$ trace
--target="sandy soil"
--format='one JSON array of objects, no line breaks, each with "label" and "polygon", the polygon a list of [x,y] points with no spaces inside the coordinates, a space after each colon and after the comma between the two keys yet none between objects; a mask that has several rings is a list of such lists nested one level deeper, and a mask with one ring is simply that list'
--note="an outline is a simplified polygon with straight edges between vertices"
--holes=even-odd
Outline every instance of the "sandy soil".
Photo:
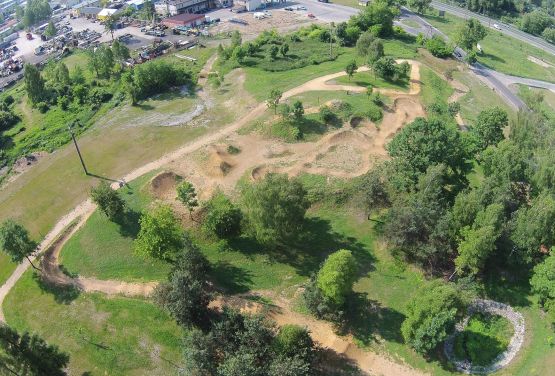
[{"label": "sandy soil", "polygon": [[[462,83],[456,80],[450,80],[449,83],[454,88],[454,92],[448,99],[448,103],[452,103],[457,101],[469,92],[469,88]],[[467,126],[461,116],[460,112],[455,115],[455,119],[460,128],[467,131]]]},{"label": "sandy soil", "polygon": [[243,34],[258,34],[265,30],[269,30],[274,28],[283,31],[293,29],[314,22],[304,14],[275,10],[271,11],[272,16],[258,20],[253,17],[253,13],[246,13],[234,14],[232,18],[240,19],[245,21],[249,24],[245,25],[231,22],[229,20],[225,20],[209,30],[212,34],[225,33],[238,30]]},{"label": "sandy soil", "polygon": [[541,59],[537,58],[533,56],[528,56],[527,59],[532,62],[540,66],[545,68],[549,68],[553,67],[553,65]]}]

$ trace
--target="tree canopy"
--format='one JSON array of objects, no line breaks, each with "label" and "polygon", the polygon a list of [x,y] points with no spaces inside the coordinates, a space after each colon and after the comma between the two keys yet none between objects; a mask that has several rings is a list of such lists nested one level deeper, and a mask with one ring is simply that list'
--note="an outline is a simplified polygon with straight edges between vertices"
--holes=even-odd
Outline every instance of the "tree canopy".
[{"label": "tree canopy", "polygon": [[351,252],[343,249],[335,252],[328,256],[317,276],[317,284],[325,298],[329,299],[333,304],[339,307],[344,305],[347,295],[352,292],[352,287],[356,279],[357,268],[356,261]]},{"label": "tree canopy", "polygon": [[463,25],[458,29],[457,34],[455,39],[458,45],[464,49],[469,51],[473,49],[487,34],[487,29],[476,19],[472,18],[465,21]]},{"label": "tree canopy", "polygon": [[37,269],[29,257],[33,254],[37,247],[37,243],[30,238],[27,229],[20,224],[11,219],[6,219],[0,227],[0,248],[10,257],[13,262],[20,263],[26,258],[34,268]]}]

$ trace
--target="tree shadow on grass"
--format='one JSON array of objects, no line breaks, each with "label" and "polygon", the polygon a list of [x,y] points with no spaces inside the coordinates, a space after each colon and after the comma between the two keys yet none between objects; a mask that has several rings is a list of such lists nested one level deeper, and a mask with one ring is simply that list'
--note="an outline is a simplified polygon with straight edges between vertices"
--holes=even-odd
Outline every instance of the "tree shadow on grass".
[{"label": "tree shadow on grass", "polygon": [[315,119],[303,118],[298,124],[299,129],[303,135],[307,135],[314,134],[320,135],[324,134],[327,130],[327,126],[323,123]]},{"label": "tree shadow on grass", "polygon": [[251,273],[241,268],[235,266],[226,261],[219,261],[212,265],[212,278],[217,286],[218,287],[225,290],[226,293],[231,294],[245,293],[249,291],[252,284]]},{"label": "tree shadow on grass", "polygon": [[531,293],[531,288],[529,282],[531,275],[531,269],[521,266],[500,266],[496,265],[493,259],[486,267],[487,273],[484,279],[484,291],[487,297],[490,299],[508,304],[514,307],[529,307],[531,303],[528,297]]},{"label": "tree shadow on grass", "polygon": [[122,236],[134,239],[136,238],[140,230],[140,226],[139,221],[140,217],[140,213],[132,209],[127,208],[124,213],[117,218],[115,222],[119,227],[119,231]]},{"label": "tree shadow on grass", "polygon": [[315,273],[329,254],[341,249],[346,249],[351,251],[356,259],[359,266],[359,275],[363,276],[374,269],[373,264],[375,259],[367,248],[355,238],[343,235],[334,231],[329,220],[318,218],[307,218],[302,232],[297,238],[289,239],[286,243],[272,246],[265,246],[259,243],[253,238],[244,236],[230,241],[229,243],[232,248],[248,256],[263,254],[267,255],[272,262],[277,262],[289,265],[295,268],[300,275],[308,277]]},{"label": "tree shadow on grass", "polygon": [[46,280],[38,273],[33,273],[33,279],[37,282],[38,288],[44,293],[53,295],[56,303],[61,304],[69,304],[73,301],[78,298],[81,292],[76,286],[67,284],[63,285],[57,284]]},{"label": "tree shadow on grass", "polygon": [[380,303],[376,301],[368,299],[366,293],[353,293],[348,300],[347,317],[347,330],[359,341],[365,345],[369,345],[373,342],[383,339],[392,342],[403,343],[403,339],[401,333],[401,325],[405,318],[405,315],[395,310],[388,307],[382,307]]},{"label": "tree shadow on grass", "polygon": [[479,56],[490,59],[490,60],[502,63],[506,63],[506,60],[495,55],[493,55],[485,52],[480,55]]},{"label": "tree shadow on grass", "polygon": [[317,372],[316,375],[325,376],[329,375],[344,376],[361,376],[366,374],[357,367],[354,361],[343,354],[340,354],[328,348],[320,347],[316,349],[316,359],[315,363]]}]

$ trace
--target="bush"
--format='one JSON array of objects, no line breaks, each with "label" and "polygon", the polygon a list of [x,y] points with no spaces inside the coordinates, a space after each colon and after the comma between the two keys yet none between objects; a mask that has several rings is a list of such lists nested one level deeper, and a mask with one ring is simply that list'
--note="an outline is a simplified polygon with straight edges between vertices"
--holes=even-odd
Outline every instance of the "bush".
[{"label": "bush", "polygon": [[89,93],[89,102],[94,105],[100,105],[103,103],[107,102],[112,98],[113,94],[106,90],[99,87],[94,87],[96,88],[91,89]]},{"label": "bush", "polygon": [[114,220],[118,218],[123,212],[125,208],[125,204],[123,200],[120,196],[118,192],[112,189],[107,183],[103,181],[96,187],[91,190],[91,197],[93,201],[97,204],[99,208],[110,220]]},{"label": "bush", "polygon": [[44,114],[45,113],[49,110],[49,106],[48,103],[44,102],[38,102],[36,105],[37,108],[39,112]]},{"label": "bush", "polygon": [[366,111],[366,115],[372,122],[376,122],[380,121],[383,117],[383,114],[381,108],[376,105],[372,103],[371,103],[368,110]]},{"label": "bush", "polygon": [[202,226],[209,232],[214,234],[220,238],[227,238],[236,236],[240,234],[241,227],[242,213],[223,193],[219,192],[206,203],[207,213]]},{"label": "bush", "polygon": [[430,52],[433,56],[441,58],[446,58],[452,55],[454,51],[454,47],[447,44],[440,36],[434,35],[432,38],[425,41],[425,46]]},{"label": "bush", "polygon": [[133,76],[133,83],[136,90],[138,99],[143,99],[158,93],[163,92],[173,86],[180,86],[191,83],[192,77],[190,72],[180,65],[171,64],[163,60],[156,60],[140,65],[135,68]]},{"label": "bush", "polygon": [[0,131],[6,130],[10,128],[19,121],[18,117],[11,112],[7,111],[0,111]]}]

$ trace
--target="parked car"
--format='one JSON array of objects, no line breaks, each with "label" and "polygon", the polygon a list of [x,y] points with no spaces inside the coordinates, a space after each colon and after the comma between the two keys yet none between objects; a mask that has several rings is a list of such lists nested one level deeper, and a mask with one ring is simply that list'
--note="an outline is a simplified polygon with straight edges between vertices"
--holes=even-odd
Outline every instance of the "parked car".
[{"label": "parked car", "polygon": [[307,8],[304,6],[298,6],[297,5],[296,10],[305,10],[306,12]]},{"label": "parked car", "polygon": [[493,29],[494,28],[498,30],[501,30],[500,26],[498,24],[494,23],[493,25]]},{"label": "parked car", "polygon": [[314,14],[312,13],[308,13],[307,17],[308,16],[310,18],[316,18]]}]

